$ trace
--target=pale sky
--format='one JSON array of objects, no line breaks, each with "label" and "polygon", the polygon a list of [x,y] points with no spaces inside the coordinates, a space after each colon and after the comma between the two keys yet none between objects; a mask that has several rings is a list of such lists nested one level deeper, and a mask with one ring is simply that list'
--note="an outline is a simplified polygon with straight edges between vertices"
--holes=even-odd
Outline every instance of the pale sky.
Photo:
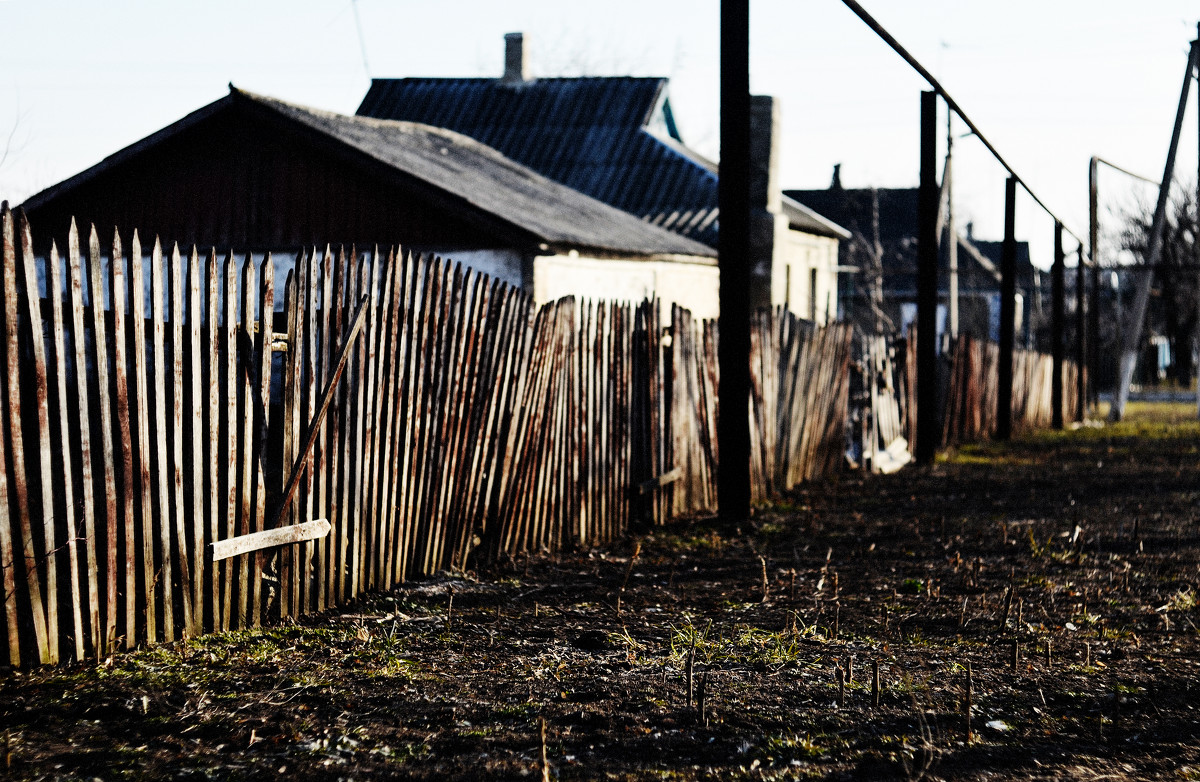
[{"label": "pale sky", "polygon": [[[109,0],[0,0],[0,197],[19,202],[227,93],[228,84],[310,106],[353,113],[372,77],[500,75],[504,32],[525,31],[534,75],[661,75],[671,77],[671,99],[685,141],[712,158],[718,151],[718,0],[607,0],[598,4],[559,0],[237,0]],[[1087,236],[1087,162],[1094,153],[1155,179],[1161,177],[1186,61],[1200,8],[1182,0],[1011,0],[1003,4],[949,0],[863,0],[863,5],[933,72],[1033,190],[1080,236]],[[918,110],[923,81],[838,0],[752,0],[751,91],[779,97],[783,119],[781,184],[785,188],[824,188],[837,161],[847,187],[907,187],[918,181]],[[978,238],[1001,239],[1004,175],[977,141],[965,138],[956,143],[956,205],[961,219],[975,220]],[[1018,235],[1032,242],[1036,263],[1049,263],[1053,224],[1024,197],[1019,200]],[[1197,165],[1196,95],[1193,89],[1176,175],[1194,184]],[[1100,180],[1104,203],[1154,195],[1107,170]]]}]

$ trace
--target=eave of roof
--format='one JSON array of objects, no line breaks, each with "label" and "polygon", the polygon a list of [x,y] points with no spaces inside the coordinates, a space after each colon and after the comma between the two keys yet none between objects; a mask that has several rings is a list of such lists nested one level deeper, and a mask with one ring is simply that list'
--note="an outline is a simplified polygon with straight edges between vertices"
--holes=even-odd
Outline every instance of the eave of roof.
[{"label": "eave of roof", "polygon": [[848,241],[852,235],[850,231],[819,214],[810,208],[788,196],[784,195],[782,199],[783,212],[788,219],[790,227],[809,233]]}]

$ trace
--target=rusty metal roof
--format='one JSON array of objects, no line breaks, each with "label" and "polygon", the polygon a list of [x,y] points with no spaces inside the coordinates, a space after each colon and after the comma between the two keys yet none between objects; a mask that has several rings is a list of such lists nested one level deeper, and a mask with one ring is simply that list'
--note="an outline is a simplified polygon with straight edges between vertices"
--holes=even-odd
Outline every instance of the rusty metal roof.
[{"label": "rusty metal roof", "polygon": [[655,77],[582,77],[538,79],[514,82],[488,78],[425,78],[375,79],[357,111],[359,115],[424,123],[464,133],[554,180],[671,231],[715,247],[717,240],[717,166],[681,144],[666,96],[667,79]]}]

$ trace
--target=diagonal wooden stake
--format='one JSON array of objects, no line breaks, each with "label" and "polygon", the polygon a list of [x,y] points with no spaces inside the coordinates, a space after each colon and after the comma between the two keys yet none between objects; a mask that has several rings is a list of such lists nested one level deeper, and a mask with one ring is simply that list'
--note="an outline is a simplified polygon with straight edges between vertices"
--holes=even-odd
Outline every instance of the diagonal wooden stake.
[{"label": "diagonal wooden stake", "polygon": [[272,547],[305,541],[323,537],[329,533],[331,526],[326,519],[312,521],[279,528],[264,530],[212,543],[210,547],[214,562]]},{"label": "diagonal wooden stake", "polygon": [[366,294],[361,297],[349,332],[341,348],[336,366],[325,387],[317,414],[310,424],[305,441],[291,472],[271,529],[280,527],[298,487],[299,482],[308,465],[312,450],[350,354],[350,350],[363,326],[370,294]]}]

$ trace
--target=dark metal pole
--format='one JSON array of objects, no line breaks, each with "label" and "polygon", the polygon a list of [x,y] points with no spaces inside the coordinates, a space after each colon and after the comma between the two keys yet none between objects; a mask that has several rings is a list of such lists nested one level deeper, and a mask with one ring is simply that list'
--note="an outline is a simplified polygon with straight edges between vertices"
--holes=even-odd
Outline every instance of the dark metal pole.
[{"label": "dark metal pole", "polygon": [[1011,438],[1012,424],[1013,357],[1015,329],[1016,257],[1015,218],[1015,202],[1017,179],[1011,175],[1006,181],[1005,214],[1005,224],[1001,263],[999,355],[998,378],[996,440],[1007,440]]},{"label": "dark metal pole", "polygon": [[720,218],[719,247],[719,366],[720,372],[718,430],[718,509],[722,519],[744,520],[750,512],[749,362],[750,344],[750,100],[749,77],[749,0],[722,0],[720,8],[721,41],[719,214]]},{"label": "dark metal pole", "polygon": [[[958,115],[974,136],[990,153],[997,162],[1013,177],[1017,177],[1016,172],[1000,154],[938,80],[919,62],[877,21],[855,0],[843,0],[844,4],[916,71],[945,101],[949,110]],[[1029,186],[1025,181],[1017,180],[1031,199],[1052,218],[1058,218]],[[1063,229],[1078,241],[1083,241],[1068,229]]]},{"label": "dark metal pole", "polygon": [[1079,244],[1077,251],[1076,284],[1076,337],[1075,352],[1076,374],[1076,409],[1074,420],[1081,423],[1085,420],[1087,397],[1087,339],[1086,335],[1087,317],[1086,306],[1087,302],[1086,291],[1086,282],[1083,245]]},{"label": "dark metal pole", "polygon": [[1054,259],[1052,269],[1052,326],[1051,330],[1053,369],[1051,388],[1052,426],[1056,429],[1062,429],[1064,425],[1063,416],[1063,385],[1065,298],[1064,292],[1065,274],[1065,258],[1063,250],[1063,231],[1061,222],[1056,221],[1054,231]]},{"label": "dark metal pole", "polygon": [[1094,408],[1098,406],[1099,350],[1099,326],[1100,266],[1098,240],[1098,171],[1099,159],[1092,156],[1089,167],[1089,256],[1092,262],[1091,277],[1091,301],[1088,320],[1089,375],[1090,401]]},{"label": "dark metal pole", "polygon": [[939,439],[937,400],[937,346],[936,319],[938,299],[938,278],[937,217],[939,193],[936,178],[936,138],[937,92],[927,91],[921,93],[921,120],[920,183],[918,210],[917,346],[917,441],[915,445],[915,457],[918,462],[931,463],[935,457]]}]

